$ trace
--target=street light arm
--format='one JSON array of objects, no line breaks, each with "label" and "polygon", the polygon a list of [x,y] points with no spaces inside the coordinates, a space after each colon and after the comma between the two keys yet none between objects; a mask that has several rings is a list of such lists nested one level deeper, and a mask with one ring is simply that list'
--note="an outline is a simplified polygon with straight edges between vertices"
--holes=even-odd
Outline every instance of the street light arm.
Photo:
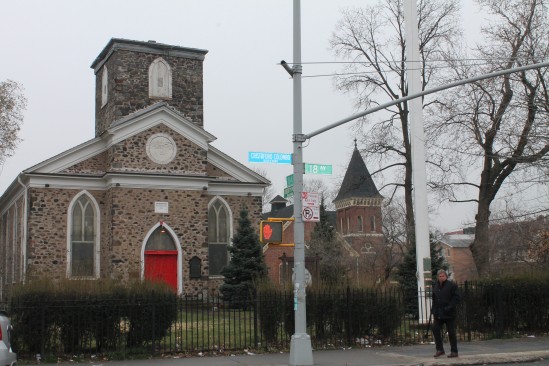
[{"label": "street light arm", "polygon": [[294,74],[294,70],[288,65],[286,61],[282,60],[281,63],[280,63],[283,68],[289,73],[292,78]]},{"label": "street light arm", "polygon": [[491,78],[532,69],[537,69],[545,67],[549,67],[549,62],[545,62],[541,63],[538,63],[515,68],[507,69],[462,80],[430,89],[425,90],[421,92],[406,96],[392,101],[353,115],[338,121],[305,135],[308,140],[315,136],[334,128],[346,123],[367,115],[389,107],[412,99],[417,98],[451,88],[485,79]]}]

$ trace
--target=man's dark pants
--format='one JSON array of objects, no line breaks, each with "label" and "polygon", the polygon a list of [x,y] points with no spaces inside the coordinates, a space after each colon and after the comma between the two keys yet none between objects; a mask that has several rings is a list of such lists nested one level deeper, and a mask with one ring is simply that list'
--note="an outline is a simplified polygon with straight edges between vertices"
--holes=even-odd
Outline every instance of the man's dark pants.
[{"label": "man's dark pants", "polygon": [[435,341],[436,349],[438,351],[443,351],[444,349],[443,345],[442,330],[442,325],[446,323],[446,327],[448,334],[452,353],[458,353],[457,343],[456,328],[456,322],[454,318],[449,319],[435,319],[433,326],[433,333]]}]

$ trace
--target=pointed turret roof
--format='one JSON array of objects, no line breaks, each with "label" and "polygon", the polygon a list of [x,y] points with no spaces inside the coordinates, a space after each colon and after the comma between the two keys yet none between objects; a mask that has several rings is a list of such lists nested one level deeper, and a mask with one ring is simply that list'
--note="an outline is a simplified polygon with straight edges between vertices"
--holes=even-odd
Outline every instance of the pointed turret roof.
[{"label": "pointed turret roof", "polygon": [[379,198],[384,198],[378,191],[367,168],[363,159],[357,147],[355,139],[355,147],[349,164],[342,183],[341,187],[337,196],[334,200],[334,202],[348,198],[362,198],[366,197]]},{"label": "pointed turret roof", "polygon": [[289,201],[279,195],[276,196],[268,203],[274,204],[272,203],[283,203],[285,204]]}]

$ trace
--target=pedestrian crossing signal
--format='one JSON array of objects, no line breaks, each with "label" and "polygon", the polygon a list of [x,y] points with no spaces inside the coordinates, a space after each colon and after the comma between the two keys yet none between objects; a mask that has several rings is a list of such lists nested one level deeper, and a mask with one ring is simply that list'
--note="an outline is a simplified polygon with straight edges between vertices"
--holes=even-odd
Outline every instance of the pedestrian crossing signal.
[{"label": "pedestrian crossing signal", "polygon": [[282,243],[282,221],[260,221],[260,241],[263,243]]}]

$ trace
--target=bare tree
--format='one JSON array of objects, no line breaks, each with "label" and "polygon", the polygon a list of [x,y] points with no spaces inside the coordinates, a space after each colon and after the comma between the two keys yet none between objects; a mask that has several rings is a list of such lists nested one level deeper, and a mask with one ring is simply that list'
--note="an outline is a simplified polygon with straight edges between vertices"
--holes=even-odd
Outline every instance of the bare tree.
[{"label": "bare tree", "polygon": [[[405,41],[403,7],[402,0],[381,0],[376,5],[345,11],[331,39],[331,47],[335,54],[346,60],[351,61],[343,74],[337,77],[337,87],[355,97],[357,109],[365,109],[408,95],[406,75]],[[414,233],[414,219],[412,197],[412,172],[411,149],[409,135],[408,103],[404,102],[386,109],[385,113],[377,114],[375,120],[362,119],[356,126],[362,147],[361,153],[366,154],[368,163],[377,163],[379,167],[378,174],[385,172],[391,175],[391,180],[379,190],[392,186],[404,189],[404,195],[406,211],[407,240],[413,241]],[[432,67],[432,61],[441,60],[443,56],[449,54],[454,43],[461,33],[457,26],[459,0],[420,0],[418,6],[418,16],[419,42],[421,59],[416,66],[422,69],[422,81],[423,89],[440,74],[440,68]]]},{"label": "bare tree", "polygon": [[[271,210],[270,203],[269,203],[275,196],[275,190],[272,184],[268,186],[263,189],[262,200],[262,211],[263,213],[268,212]],[[268,179],[270,179],[268,177],[267,170],[261,167],[255,166],[252,169],[254,172]]]},{"label": "bare tree", "polygon": [[[328,210],[334,210],[333,200],[336,196],[338,192],[333,189],[330,189],[327,185],[323,180],[318,178],[313,178],[309,179],[304,177],[303,186],[303,192],[314,192],[319,193],[319,195],[324,201],[325,208]],[[287,198],[289,204],[293,204],[296,197],[292,196]]]},{"label": "bare tree", "polygon": [[536,233],[536,234],[529,243],[528,252],[530,258],[541,266],[546,267],[549,262],[549,230],[546,226]]},{"label": "bare tree", "polygon": [[522,272],[528,272],[546,267],[549,251],[549,218],[545,217],[541,215],[534,219],[529,217],[526,219],[515,216],[517,210],[514,210],[505,217],[490,225],[490,270],[499,275],[510,275]]},{"label": "bare tree", "polygon": [[390,280],[396,269],[400,264],[407,249],[406,246],[406,210],[402,200],[395,200],[388,202],[382,207],[383,219],[384,247],[384,254],[385,258],[384,263],[384,281]]},{"label": "bare tree", "polygon": [[23,89],[21,85],[11,80],[7,80],[0,82],[0,164],[4,162],[6,158],[12,156],[17,145],[20,141],[19,134],[20,128],[23,122],[23,111],[25,110],[27,101],[23,94]]},{"label": "bare tree", "polygon": [[[461,165],[461,169],[450,171],[440,178],[436,187],[445,191],[453,202],[477,202],[475,239],[471,247],[477,268],[481,275],[489,274],[489,259],[491,255],[489,233],[491,206],[503,187],[516,177],[515,182],[533,180],[536,175],[542,177],[547,174],[549,146],[548,97],[549,71],[545,68],[479,81],[448,92],[433,106],[439,120],[429,132],[430,139],[436,142],[439,156],[444,159],[452,155]],[[549,17],[547,0],[511,0],[507,1],[479,0],[479,4],[489,12],[493,21],[482,29],[486,41],[476,48],[472,57],[462,56],[459,62],[450,60],[450,65],[458,79],[547,60],[549,56]],[[465,197],[459,187],[473,187],[477,197]],[[471,171],[477,172],[476,179],[470,175]],[[465,63],[465,59],[477,61]]]}]

